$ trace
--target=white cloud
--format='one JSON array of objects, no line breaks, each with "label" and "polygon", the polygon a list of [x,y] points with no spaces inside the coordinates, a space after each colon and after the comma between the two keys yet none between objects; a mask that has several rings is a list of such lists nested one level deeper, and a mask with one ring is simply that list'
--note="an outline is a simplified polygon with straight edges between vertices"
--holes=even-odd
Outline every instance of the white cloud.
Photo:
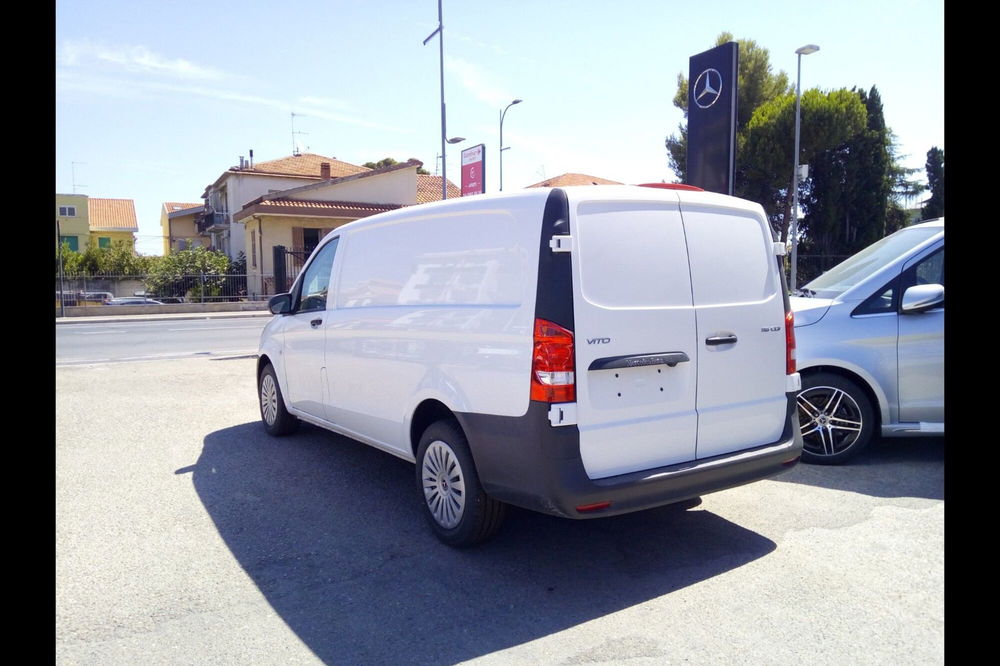
[{"label": "white cloud", "polygon": [[450,72],[458,76],[461,83],[474,97],[495,107],[501,107],[510,102],[513,97],[499,84],[493,81],[491,75],[479,66],[454,56],[445,56],[445,68]]},{"label": "white cloud", "polygon": [[222,78],[224,72],[215,68],[199,65],[183,58],[169,58],[153,52],[143,46],[120,46],[110,47],[83,41],[71,41],[63,43],[56,62],[67,67],[83,66],[93,62],[108,64],[132,73],[157,74],[187,80],[213,80]]}]

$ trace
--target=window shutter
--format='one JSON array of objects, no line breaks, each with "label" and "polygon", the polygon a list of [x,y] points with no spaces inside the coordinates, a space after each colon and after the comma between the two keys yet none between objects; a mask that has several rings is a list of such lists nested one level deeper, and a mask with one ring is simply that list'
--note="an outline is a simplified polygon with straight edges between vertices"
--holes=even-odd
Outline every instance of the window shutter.
[{"label": "window shutter", "polygon": [[292,227],[292,250],[302,251],[305,247],[303,229],[302,227]]}]

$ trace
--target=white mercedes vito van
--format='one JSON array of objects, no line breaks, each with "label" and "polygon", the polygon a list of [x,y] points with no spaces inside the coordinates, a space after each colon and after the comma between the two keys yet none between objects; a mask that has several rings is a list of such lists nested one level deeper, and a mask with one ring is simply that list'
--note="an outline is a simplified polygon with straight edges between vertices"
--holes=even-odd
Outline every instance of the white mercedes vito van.
[{"label": "white mercedes vito van", "polygon": [[262,424],[271,435],[289,434],[302,419],[415,463],[418,492],[431,529],[448,545],[469,546],[494,535],[509,504],[569,518],[610,516],[676,502],[775,475],[797,464],[802,446],[795,410],[800,381],[795,365],[792,315],[769,226],[759,204],[683,186],[549,187],[450,200],[374,215],[337,228],[322,239],[288,293],[271,298],[272,319],[262,332],[257,369]]}]

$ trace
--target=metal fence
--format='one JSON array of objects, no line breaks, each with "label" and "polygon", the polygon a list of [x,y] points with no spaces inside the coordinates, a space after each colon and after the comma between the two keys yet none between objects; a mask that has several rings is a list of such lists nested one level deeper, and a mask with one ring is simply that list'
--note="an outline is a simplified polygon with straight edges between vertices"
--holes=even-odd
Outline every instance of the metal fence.
[{"label": "metal fence", "polygon": [[201,273],[173,276],[165,278],[161,275],[64,275],[55,277],[56,306],[74,306],[105,305],[111,298],[132,297],[143,297],[165,303],[205,303],[267,300],[274,292],[274,275]]}]

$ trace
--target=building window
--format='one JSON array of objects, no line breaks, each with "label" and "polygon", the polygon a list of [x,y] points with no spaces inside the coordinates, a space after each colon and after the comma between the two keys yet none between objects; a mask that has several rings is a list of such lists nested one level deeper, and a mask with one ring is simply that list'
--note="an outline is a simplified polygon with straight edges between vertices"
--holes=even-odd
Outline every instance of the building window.
[{"label": "building window", "polygon": [[251,230],[251,267],[257,269],[257,241],[256,230]]},{"label": "building window", "polygon": [[76,217],[76,206],[59,206],[59,215],[65,217]]},{"label": "building window", "polygon": [[98,237],[98,248],[106,249],[111,247],[111,237]]},{"label": "building window", "polygon": [[60,244],[68,246],[68,249],[75,252],[79,251],[78,237],[74,236],[60,236]]}]

